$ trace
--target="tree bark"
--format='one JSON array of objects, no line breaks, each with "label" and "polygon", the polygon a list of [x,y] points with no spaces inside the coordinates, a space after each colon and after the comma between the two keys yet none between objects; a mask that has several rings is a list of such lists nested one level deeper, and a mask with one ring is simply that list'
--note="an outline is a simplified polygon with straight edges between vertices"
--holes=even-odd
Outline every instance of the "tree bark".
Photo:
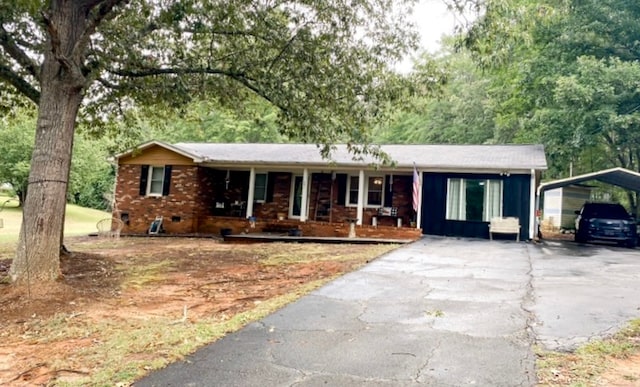
[{"label": "tree bark", "polygon": [[48,14],[44,15],[48,33],[48,48],[45,53],[41,70],[41,91],[34,149],[32,157],[26,197],[23,210],[23,219],[16,256],[12,264],[10,274],[14,283],[21,284],[56,280],[60,275],[60,250],[71,156],[76,117],[83,97],[84,79],[80,71],[83,58],[77,53],[85,53],[74,46],[79,42],[86,25],[86,11],[79,1],[52,0]]}]

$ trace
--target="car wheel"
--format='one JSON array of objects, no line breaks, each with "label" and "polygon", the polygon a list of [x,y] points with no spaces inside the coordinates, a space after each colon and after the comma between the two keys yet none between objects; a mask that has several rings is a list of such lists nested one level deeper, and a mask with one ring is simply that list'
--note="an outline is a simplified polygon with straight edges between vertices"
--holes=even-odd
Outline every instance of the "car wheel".
[{"label": "car wheel", "polygon": [[635,248],[637,244],[637,240],[634,238],[629,240],[628,240],[626,244],[626,247],[633,249]]},{"label": "car wheel", "polygon": [[580,243],[585,243],[587,240],[585,236],[581,233],[578,231],[576,231],[575,235],[574,233],[574,238],[575,242]]}]

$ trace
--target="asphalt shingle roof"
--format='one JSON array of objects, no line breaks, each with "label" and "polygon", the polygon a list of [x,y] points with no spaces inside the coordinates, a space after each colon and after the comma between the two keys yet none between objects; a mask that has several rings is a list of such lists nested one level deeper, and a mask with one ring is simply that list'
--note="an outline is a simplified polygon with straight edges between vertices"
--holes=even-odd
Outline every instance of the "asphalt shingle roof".
[{"label": "asphalt shingle roof", "polygon": [[[465,170],[482,169],[495,169],[544,170],[547,166],[543,145],[382,145],[381,148],[395,161],[398,168],[411,168],[415,164],[420,169],[461,169]],[[327,165],[331,162],[340,166],[359,166],[376,161],[369,157],[361,161],[353,159],[353,155],[348,152],[346,145],[337,145],[329,160],[322,158],[318,147],[310,144],[229,144],[207,143],[179,143],[172,146],[207,162],[217,163],[276,164],[303,165]]]}]

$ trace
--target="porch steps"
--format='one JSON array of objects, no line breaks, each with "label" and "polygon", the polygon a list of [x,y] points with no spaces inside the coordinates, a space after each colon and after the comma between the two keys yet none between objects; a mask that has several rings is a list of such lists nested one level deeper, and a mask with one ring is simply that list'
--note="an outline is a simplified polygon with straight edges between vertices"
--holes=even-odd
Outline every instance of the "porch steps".
[{"label": "porch steps", "polygon": [[280,242],[307,243],[333,243],[356,244],[406,244],[414,241],[410,239],[397,239],[375,238],[362,238],[358,237],[354,238],[342,237],[324,237],[302,236],[292,236],[279,234],[261,233],[252,233],[248,234],[234,234],[223,236],[225,242],[244,244],[257,243]]}]

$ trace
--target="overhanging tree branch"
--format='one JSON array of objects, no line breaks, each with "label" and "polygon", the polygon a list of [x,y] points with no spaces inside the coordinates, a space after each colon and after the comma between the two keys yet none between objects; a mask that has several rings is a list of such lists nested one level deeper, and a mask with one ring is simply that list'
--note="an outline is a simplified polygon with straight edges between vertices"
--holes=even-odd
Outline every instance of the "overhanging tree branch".
[{"label": "overhanging tree branch", "polygon": [[233,77],[243,77],[252,80],[245,75],[247,74],[240,72],[232,72],[220,69],[204,68],[149,68],[147,69],[132,70],[120,69],[112,69],[108,71],[113,74],[124,77],[139,78],[160,75],[173,75],[199,74],[222,75]]},{"label": "overhanging tree branch", "polygon": [[105,87],[110,89],[117,90],[122,89],[122,87],[105,79],[101,77],[97,77],[96,80]]},{"label": "overhanging tree branch", "polygon": [[3,80],[17,89],[18,91],[31,100],[37,105],[39,104],[40,96],[40,92],[36,89],[28,82],[14,72],[9,68],[3,65],[0,65],[0,80]]},{"label": "overhanging tree branch", "polygon": [[264,99],[280,109],[284,111],[288,110],[285,106],[279,103],[266,93],[266,92],[255,85],[256,80],[249,77],[244,72],[233,72],[219,69],[201,68],[155,68],[151,69],[131,70],[109,70],[112,74],[123,77],[136,78],[141,78],[162,75],[176,75],[199,74],[220,75],[228,77],[238,82]]},{"label": "overhanging tree branch", "polygon": [[129,2],[129,0],[91,0],[86,3],[89,10],[99,5],[98,10],[88,18],[87,25],[83,33],[74,46],[72,55],[75,57],[80,57],[84,51],[90,40],[91,36],[96,30],[103,20],[112,14],[114,7],[121,4],[125,4]]},{"label": "overhanging tree branch", "polygon": [[38,64],[25,54],[16,43],[15,41],[4,27],[4,26],[0,24],[0,44],[9,55],[22,67],[39,82],[40,78],[39,68]]}]

